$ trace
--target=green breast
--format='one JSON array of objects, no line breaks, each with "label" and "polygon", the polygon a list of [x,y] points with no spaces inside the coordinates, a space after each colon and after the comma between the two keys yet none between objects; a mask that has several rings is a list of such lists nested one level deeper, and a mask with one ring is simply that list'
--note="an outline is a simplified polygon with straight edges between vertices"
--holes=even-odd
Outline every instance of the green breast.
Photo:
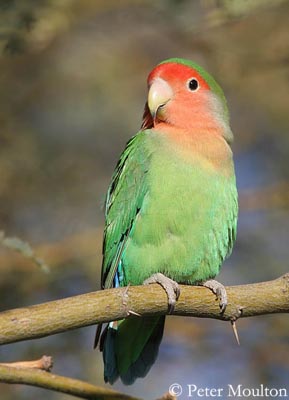
[{"label": "green breast", "polygon": [[148,130],[145,146],[149,147],[148,152],[152,154],[149,169],[147,173],[148,191],[144,199],[141,210],[138,214],[125,247],[121,261],[124,273],[124,283],[139,284],[154,273],[160,272],[179,282],[188,283],[194,283],[212,278],[216,276],[223,260],[231,251],[235,236],[237,216],[237,194],[232,163],[232,173],[230,178],[220,174],[213,168],[209,169],[204,167],[197,156],[188,161],[163,137]]}]

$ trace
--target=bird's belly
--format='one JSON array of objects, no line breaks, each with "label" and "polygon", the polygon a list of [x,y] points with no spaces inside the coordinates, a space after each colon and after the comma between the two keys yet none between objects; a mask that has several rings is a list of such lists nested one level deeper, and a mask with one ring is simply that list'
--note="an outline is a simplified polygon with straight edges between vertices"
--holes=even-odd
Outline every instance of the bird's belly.
[{"label": "bird's belly", "polygon": [[156,272],[160,272],[179,282],[188,283],[194,283],[206,280],[217,275],[221,264],[228,251],[228,227],[227,222],[230,212],[230,202],[227,194],[226,181],[205,174],[191,169],[182,171],[175,175],[173,173],[161,175],[175,177],[167,181],[159,179],[145,198],[143,206],[137,217],[124,251],[122,261],[125,273],[125,284],[140,284],[147,278]]}]

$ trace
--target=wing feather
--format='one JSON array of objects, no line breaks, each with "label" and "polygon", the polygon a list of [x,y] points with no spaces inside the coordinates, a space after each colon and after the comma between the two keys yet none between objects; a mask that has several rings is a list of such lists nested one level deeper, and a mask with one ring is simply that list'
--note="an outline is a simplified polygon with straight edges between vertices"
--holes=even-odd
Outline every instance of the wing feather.
[{"label": "wing feather", "polygon": [[121,262],[121,258],[126,242],[136,218],[142,207],[144,197],[148,189],[146,175],[148,168],[150,156],[146,146],[146,138],[147,132],[139,131],[127,144],[125,149],[122,154],[114,172],[111,183],[108,190],[105,206],[105,215],[106,221],[105,226],[103,246],[102,283],[102,288],[109,288],[113,286],[114,279]]}]

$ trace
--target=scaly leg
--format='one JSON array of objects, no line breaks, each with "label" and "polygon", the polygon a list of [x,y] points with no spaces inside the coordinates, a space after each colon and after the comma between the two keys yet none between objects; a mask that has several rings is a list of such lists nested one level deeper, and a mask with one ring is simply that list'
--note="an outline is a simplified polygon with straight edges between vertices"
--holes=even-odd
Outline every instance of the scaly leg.
[{"label": "scaly leg", "polygon": [[225,287],[219,282],[215,280],[208,280],[204,282],[201,285],[208,288],[216,295],[218,300],[219,300],[219,304],[222,314],[225,310],[227,305],[228,300],[227,299],[227,295]]},{"label": "scaly leg", "polygon": [[146,279],[143,283],[145,285],[156,283],[160,284],[166,292],[167,293],[169,310],[170,315],[173,311],[176,303],[180,295],[180,289],[178,283],[171,279],[160,273],[155,273],[157,274],[153,274],[150,278]]}]

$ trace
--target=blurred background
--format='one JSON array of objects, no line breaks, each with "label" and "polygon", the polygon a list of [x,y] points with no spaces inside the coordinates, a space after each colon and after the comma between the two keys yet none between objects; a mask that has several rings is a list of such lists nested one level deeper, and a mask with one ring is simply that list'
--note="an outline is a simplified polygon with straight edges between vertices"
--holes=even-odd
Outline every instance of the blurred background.
[{"label": "blurred background", "polygon": [[[92,291],[99,288],[103,223],[102,205],[112,172],[126,141],[139,129],[146,95],[146,77],[154,65],[166,58],[178,56],[194,60],[207,69],[223,87],[228,100],[235,141],[233,146],[240,201],[238,236],[233,254],[223,267],[219,280],[225,284],[241,284],[273,279],[288,271],[289,147],[288,137],[289,71],[289,0],[104,0],[0,0],[0,229],[9,237],[17,237],[33,246],[34,256],[24,243],[0,236],[0,310],[24,306]],[[236,345],[229,323],[189,318],[169,317],[158,359],[148,376],[127,388],[118,383],[114,387],[129,394],[156,398],[166,391],[173,382],[216,388],[242,384],[246,387],[257,387],[261,384],[277,388],[289,388],[289,321],[287,315],[274,315],[241,320],[238,324],[241,346]],[[43,354],[52,355],[55,363],[53,372],[103,385],[103,368],[101,355],[92,349],[95,327],[89,327],[33,341],[1,346],[0,362],[38,358]],[[1,400],[40,398],[44,400],[62,400],[68,396],[30,387],[1,385]],[[51,269],[46,273],[45,262]]]}]

